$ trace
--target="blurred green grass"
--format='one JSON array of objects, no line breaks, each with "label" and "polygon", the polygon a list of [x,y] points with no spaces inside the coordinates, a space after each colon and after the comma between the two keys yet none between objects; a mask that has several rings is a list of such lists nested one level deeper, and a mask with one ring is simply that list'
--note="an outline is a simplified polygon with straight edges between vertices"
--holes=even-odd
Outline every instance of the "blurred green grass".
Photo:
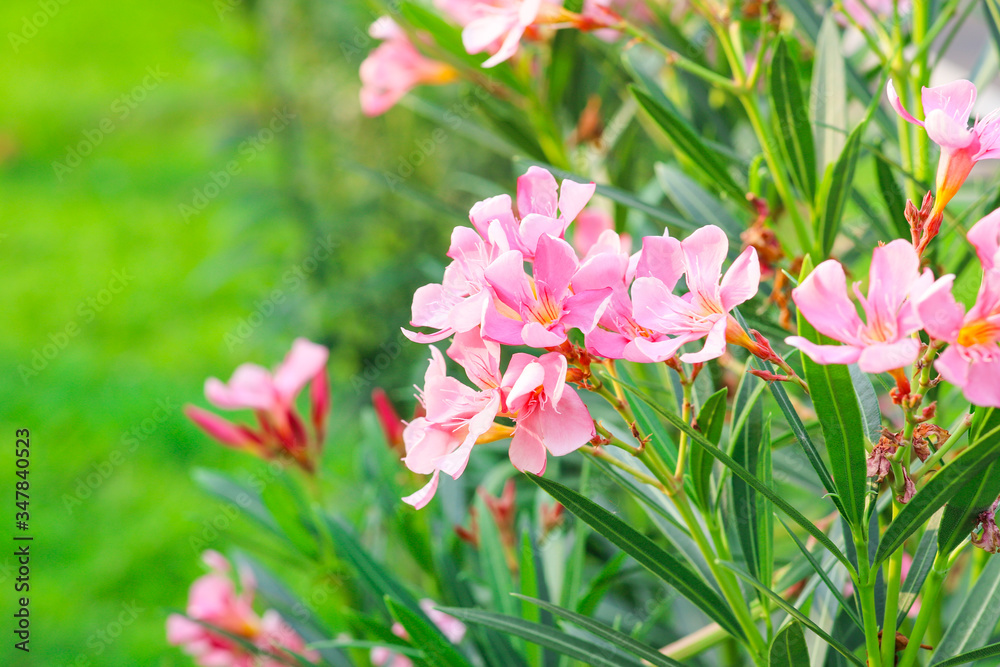
[{"label": "blurred green grass", "polygon": [[[357,69],[364,52],[340,47],[353,42],[371,14],[353,3],[310,2],[146,3],[38,0],[0,5],[0,221],[0,260],[4,284],[0,294],[0,401],[6,445],[0,448],[0,475],[13,479],[14,429],[31,429],[32,649],[28,660],[7,641],[0,645],[0,665],[189,665],[190,660],[165,644],[163,624],[167,611],[183,607],[190,582],[202,572],[191,540],[220,510],[189,478],[193,466],[253,469],[255,462],[211,444],[179,412],[185,402],[203,403],[200,385],[209,374],[225,378],[244,360],[274,366],[299,334],[332,346],[331,371],[337,393],[328,467],[341,481],[342,510],[351,513],[357,411],[372,386],[409,387],[420,350],[399,341],[412,289],[439,270],[424,252],[440,256],[455,220],[442,209],[387,195],[379,177],[435,127],[404,111],[370,121],[357,110]],[[510,168],[493,156],[471,151],[457,138],[421,166],[407,184],[429,190],[446,179],[452,157],[506,175]],[[241,169],[202,210],[185,220],[182,210],[234,159]],[[3,634],[9,640],[13,607],[11,556],[0,556]],[[295,120],[252,153],[244,145],[281,109],[291,109]],[[254,532],[241,518],[210,545],[221,550]],[[308,261],[324,239],[333,239],[334,255],[311,270]],[[54,167],[84,142],[95,144],[74,168]],[[132,602],[142,610],[117,635],[116,620]],[[2,513],[7,544],[15,510],[9,504]],[[475,199],[460,192],[445,203],[459,209]],[[388,368],[375,370],[383,351],[392,357]],[[266,303],[276,288],[281,296],[272,313]],[[117,271],[128,284],[112,283]]]}]

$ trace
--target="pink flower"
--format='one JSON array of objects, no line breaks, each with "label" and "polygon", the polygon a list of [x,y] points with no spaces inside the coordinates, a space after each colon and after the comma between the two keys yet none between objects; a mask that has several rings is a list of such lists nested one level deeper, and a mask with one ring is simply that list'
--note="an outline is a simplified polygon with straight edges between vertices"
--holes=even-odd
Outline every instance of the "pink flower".
[{"label": "pink flower", "polygon": [[968,313],[955,299],[951,291],[954,275],[944,276],[929,289],[918,302],[917,308],[925,329],[932,338],[950,343],[935,362],[935,367],[944,380],[962,389],[965,398],[975,404],[988,407],[1000,407],[1000,346],[1000,268],[986,268],[976,301]]},{"label": "pink flower", "polygon": [[[418,509],[430,502],[436,492],[440,473],[444,472],[456,479],[463,473],[474,445],[493,430],[495,419],[502,409],[501,376],[499,368],[500,345],[482,339],[476,330],[456,335],[447,354],[462,366],[478,389],[473,389],[446,374],[444,358],[436,348],[431,348],[432,354],[420,399],[426,410],[426,415],[409,423],[403,432],[406,454],[403,462],[413,473],[433,475],[427,486],[402,500]],[[508,435],[507,430],[498,435]]]},{"label": "pink flower", "polygon": [[514,355],[504,375],[502,384],[509,413],[516,422],[509,453],[512,464],[519,470],[541,475],[546,469],[546,452],[559,456],[567,455],[585,444],[595,436],[594,422],[588,410],[574,388],[566,385],[567,361],[563,355],[553,352],[537,358],[522,352]]},{"label": "pink flower", "polygon": [[[256,429],[242,425],[236,425],[196,406],[185,406],[187,416],[210,435],[225,445],[246,450],[266,459],[287,456],[308,471],[312,471],[323,442],[330,405],[329,389],[325,368],[329,353],[325,347],[301,338],[294,341],[291,351],[273,374],[263,367],[253,364],[244,364],[237,368],[228,384],[211,377],[205,382],[205,394],[208,401],[220,409],[229,410],[249,409],[255,412],[259,425]],[[312,434],[308,432],[295,407],[295,399],[308,382],[310,387]]]},{"label": "pink flower", "polygon": [[[591,248],[595,246],[604,234],[609,231],[614,232],[615,224],[610,215],[598,209],[590,207],[583,210],[576,218],[572,240],[573,247],[580,256],[587,256]],[[624,234],[619,237],[620,241],[620,250],[627,253],[631,245],[631,239],[628,234]]]},{"label": "pink flower", "polygon": [[610,296],[611,289],[574,292],[570,284],[578,266],[578,261],[572,247],[564,240],[545,235],[538,240],[532,276],[525,274],[523,255],[515,250],[504,253],[486,269],[485,277],[496,297],[493,304],[486,310],[482,329],[483,337],[505,344],[546,348],[559,346],[567,340],[568,329],[576,327],[587,333],[595,326]]},{"label": "pink flower", "polygon": [[[185,616],[173,614],[167,619],[167,639],[172,645],[181,646],[201,665],[208,667],[283,667],[293,657],[286,651],[292,651],[314,662],[320,658],[316,651],[306,650],[304,640],[285,623],[275,610],[267,610],[261,618],[252,609],[255,583],[249,571],[240,571],[243,593],[238,593],[230,575],[229,562],[215,551],[207,551],[203,558],[212,570],[192,584]],[[231,638],[213,631],[202,622],[247,640],[270,657],[256,655]]]},{"label": "pink flower", "polygon": [[[862,28],[869,28],[873,22],[873,14],[880,18],[891,18],[894,10],[894,0],[843,0],[844,11]],[[910,0],[898,0],[898,13],[903,14],[910,10]]]},{"label": "pink flower", "polygon": [[800,313],[818,332],[845,345],[819,345],[798,336],[788,337],[785,342],[798,348],[818,364],[858,364],[862,371],[870,373],[892,372],[910,365],[919,354],[920,342],[912,335],[922,327],[913,302],[934,282],[930,270],[919,273],[920,261],[912,244],[903,240],[897,240],[873,250],[867,299],[860,294],[859,283],[854,283],[854,291],[865,312],[867,323],[862,322],[847,293],[845,273],[840,263],[834,260],[823,261],[791,294]]},{"label": "pink flower", "polygon": [[628,290],[635,276],[646,277],[658,275],[668,280],[671,290],[685,268],[680,242],[668,236],[643,238],[643,251],[631,257],[621,250],[623,243],[613,231],[605,231],[575,276],[573,284],[579,289],[594,290],[604,287],[612,287],[612,296],[597,325],[585,335],[586,347],[591,353],[611,359],[625,359],[647,364],[655,360],[638,348],[637,338],[652,343],[669,343],[672,339],[667,335],[644,328],[636,320],[636,311]]},{"label": "pink flower", "polygon": [[946,205],[959,190],[976,162],[980,160],[1000,158],[1000,109],[975,122],[972,128],[968,128],[969,118],[978,93],[975,85],[968,80],[960,80],[932,88],[922,88],[922,102],[925,113],[925,121],[920,121],[907,112],[896,93],[890,79],[887,88],[889,101],[900,116],[909,122],[921,126],[926,130],[929,138],[941,147],[941,155],[937,171],[936,188],[936,199],[930,218],[935,218],[942,213]]},{"label": "pink flower", "polygon": [[976,249],[978,257],[985,270],[1000,269],[1000,208],[984,217],[969,230],[967,238]]},{"label": "pink flower", "polygon": [[[760,267],[755,248],[747,247],[722,276],[722,267],[730,245],[725,233],[715,225],[699,228],[680,244],[680,256],[673,245],[660,250],[664,257],[648,270],[648,275],[638,277],[633,284],[632,294],[636,322],[646,330],[675,337],[655,339],[646,336],[636,337],[634,342],[638,350],[653,360],[660,361],[671,358],[683,344],[705,339],[702,351],[683,354],[680,358],[684,363],[699,363],[719,357],[724,353],[727,340],[751,348],[754,343],[729,313],[736,306],[748,300],[757,292],[760,279]],[[671,292],[683,273],[690,291],[681,298]],[[643,256],[651,251],[651,243],[663,244],[667,242],[645,238],[643,246]]]},{"label": "pink flower", "polygon": [[563,237],[567,227],[577,216],[593,195],[596,185],[563,180],[561,188],[549,172],[532,166],[518,181],[517,205],[520,219],[513,212],[511,198],[507,195],[496,196],[477,203],[470,211],[470,220],[474,228],[455,227],[448,255],[454,261],[446,268],[443,283],[422,286],[414,295],[411,326],[432,328],[438,331],[426,334],[402,330],[411,341],[426,343],[442,340],[457,332],[467,332],[482,325],[485,311],[494,296],[485,279],[486,268],[504,252],[517,250],[525,260],[533,261],[539,240],[543,236]]},{"label": "pink flower", "polygon": [[412,89],[421,84],[437,85],[453,82],[457,77],[457,72],[447,64],[429,59],[419,53],[403,30],[388,17],[383,17],[374,23],[369,31],[373,38],[384,40],[361,64],[360,73],[362,84],[360,95],[362,111],[369,116],[377,116],[387,111]]},{"label": "pink flower", "polygon": [[[464,637],[466,630],[465,625],[456,619],[434,608],[436,603],[429,599],[422,599],[419,603],[421,608],[447,639],[454,644],[460,643]],[[413,667],[413,662],[405,656],[393,653],[389,647],[378,647],[371,650],[371,661],[377,667]],[[392,627],[393,634],[402,639],[409,641],[410,637],[403,626],[395,622]]]}]

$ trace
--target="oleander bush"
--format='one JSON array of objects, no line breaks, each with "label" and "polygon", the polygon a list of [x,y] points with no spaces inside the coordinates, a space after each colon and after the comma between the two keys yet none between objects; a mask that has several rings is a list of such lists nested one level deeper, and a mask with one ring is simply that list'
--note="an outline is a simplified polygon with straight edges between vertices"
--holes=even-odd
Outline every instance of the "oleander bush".
[{"label": "oleander bush", "polygon": [[[252,362],[205,384],[206,407],[190,405],[186,414],[213,440],[265,462],[250,482],[204,469],[194,476],[207,492],[236,503],[259,523],[259,540],[226,556],[206,549],[207,573],[192,584],[188,605],[167,620],[167,637],[202,665],[554,666],[559,665],[959,665],[1000,656],[995,629],[1000,616],[1000,530],[996,523],[1000,478],[1000,198],[985,161],[1000,157],[1000,116],[976,102],[999,68],[998,2],[808,1],[396,0],[374,3],[377,19],[340,46],[346,56],[362,49],[360,107],[369,117],[416,114],[436,125],[379,178],[388,191],[425,203],[476,194],[467,219],[443,213],[452,235],[433,263],[409,254],[395,258],[402,270],[424,262],[434,279],[416,291],[402,335],[427,349],[414,404],[377,388],[357,442],[337,437],[358,424],[358,413],[331,399],[328,348],[300,337],[274,371]],[[483,150],[430,191],[411,177],[454,135]],[[977,39],[981,65],[965,79],[943,80],[952,50]],[[329,462],[347,456],[361,461],[355,480],[331,476]],[[502,183],[486,165],[500,156],[517,176]]]}]

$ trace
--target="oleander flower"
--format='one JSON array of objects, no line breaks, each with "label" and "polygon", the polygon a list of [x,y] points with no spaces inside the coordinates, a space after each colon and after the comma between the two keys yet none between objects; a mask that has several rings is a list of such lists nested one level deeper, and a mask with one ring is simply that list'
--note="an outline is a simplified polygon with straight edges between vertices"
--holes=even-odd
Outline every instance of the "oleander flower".
[{"label": "oleander flower", "polygon": [[477,388],[473,389],[446,374],[445,360],[437,348],[431,348],[432,357],[425,375],[424,387],[419,396],[426,412],[425,416],[412,420],[403,431],[406,456],[403,461],[412,472],[432,475],[431,479],[422,489],[402,500],[418,509],[430,502],[436,492],[441,472],[457,479],[464,471],[474,444],[509,436],[509,428],[493,424],[505,405],[500,387],[502,379],[499,368],[500,346],[494,342],[482,340],[477,330],[456,335],[447,355],[462,366]]},{"label": "oleander flower", "polygon": [[951,290],[954,279],[953,275],[944,276],[919,300],[918,309],[924,328],[933,339],[949,342],[949,346],[941,353],[935,362],[935,368],[945,381],[961,389],[966,399],[977,405],[1000,408],[1000,345],[1000,269],[986,269],[975,303],[966,313],[964,307],[955,300]]},{"label": "oleander flower", "polygon": [[458,72],[450,65],[424,57],[415,47],[407,35],[397,24],[387,17],[382,17],[370,27],[369,32],[372,37],[384,41],[362,62],[359,73],[362,83],[360,98],[362,110],[367,116],[377,116],[386,112],[411,90],[419,85],[439,85],[449,83],[457,79]]},{"label": "oleander flower", "polygon": [[843,11],[850,16],[857,25],[864,29],[869,28],[875,20],[884,20],[892,17],[894,9],[901,14],[908,13],[911,4],[909,0],[869,0],[843,0]]},{"label": "oleander flower", "polygon": [[574,388],[566,384],[567,360],[562,354],[551,352],[538,357],[523,353],[514,354],[502,379],[508,413],[516,422],[509,453],[512,464],[519,470],[541,475],[545,471],[548,452],[557,457],[571,453],[591,440],[596,434],[593,419]]},{"label": "oleander flower", "polygon": [[486,269],[485,277],[495,296],[493,303],[486,309],[482,329],[482,336],[503,344],[547,348],[556,347],[564,343],[571,328],[577,328],[585,333],[593,329],[605,308],[611,293],[611,288],[574,292],[571,283],[579,265],[574,249],[564,240],[544,234],[538,241],[532,276],[526,275],[522,253],[515,250],[504,253]]},{"label": "oleander flower", "polygon": [[[722,267],[728,252],[729,242],[723,230],[713,224],[697,229],[680,244],[680,261],[669,257],[649,270],[649,275],[637,277],[632,287],[635,321],[646,330],[668,335],[670,339],[654,340],[644,337],[634,338],[637,350],[658,362],[673,357],[682,345],[704,339],[705,343],[700,351],[683,354],[679,359],[686,363],[701,363],[724,354],[727,341],[755,350],[757,345],[729,313],[756,294],[760,279],[760,264],[754,247],[745,248],[723,276]],[[683,296],[676,296],[671,292],[683,273],[689,292]],[[643,242],[643,256],[647,254],[656,237],[647,237]]]},{"label": "oleander flower", "polygon": [[[615,226],[614,221],[610,215],[599,209],[592,207],[587,207],[577,215],[573,228],[572,243],[574,248],[581,257],[587,257],[590,253],[591,249],[595,247],[607,232],[614,232]],[[619,242],[618,249],[624,253],[628,253],[632,242],[629,234],[613,235]],[[598,245],[598,250],[603,252],[602,248]]]},{"label": "oleander flower", "polygon": [[977,120],[969,128],[969,118],[977,96],[977,89],[971,81],[959,80],[939,86],[922,89],[922,103],[926,119],[919,121],[904,108],[890,80],[887,85],[887,95],[892,106],[902,118],[925,129],[929,138],[941,147],[941,152],[936,179],[936,198],[930,217],[939,225],[944,208],[959,190],[977,161],[1000,157],[1000,108],[985,117]]},{"label": "oleander flower", "polygon": [[925,292],[934,281],[930,270],[919,271],[920,260],[912,244],[904,240],[897,240],[873,250],[867,298],[861,295],[858,282],[854,284],[854,292],[865,313],[866,322],[862,321],[847,293],[846,278],[842,265],[835,260],[827,260],[818,265],[791,294],[800,314],[820,333],[844,345],[820,345],[798,336],[788,337],[785,342],[796,347],[818,364],[858,364],[861,370],[868,373],[895,372],[898,383],[903,376],[899,370],[914,362],[919,352],[921,342],[912,335],[922,328],[913,301]]},{"label": "oleander flower", "polygon": [[[185,407],[185,414],[211,436],[224,445],[247,451],[265,459],[280,457],[289,458],[308,472],[313,471],[324,440],[330,405],[330,392],[325,369],[329,354],[328,349],[303,338],[295,339],[291,350],[273,374],[263,367],[250,363],[239,366],[227,384],[213,377],[205,382],[205,394],[208,401],[222,410],[253,410],[258,420],[257,427],[237,425],[210,412],[191,405]],[[310,409],[311,432],[295,407],[296,397],[308,383],[310,390]]]},{"label": "oleander flower", "polygon": [[978,518],[979,528],[979,535],[973,533],[971,541],[973,545],[992,554],[1000,553],[1000,527],[997,526],[996,519],[996,514],[1000,501],[999,497],[991,506],[990,508],[980,513]]},{"label": "oleander flower", "polygon": [[564,180],[560,187],[549,171],[532,166],[517,182],[517,217],[514,212],[510,196],[505,194],[489,198],[474,205],[470,212],[471,229],[460,225],[454,229],[448,255],[454,261],[446,268],[442,283],[425,285],[417,290],[413,300],[411,326],[435,329],[431,334],[402,330],[410,340],[422,343],[438,342],[458,332],[467,332],[482,325],[486,308],[494,298],[485,278],[486,268],[504,253],[513,250],[520,252],[524,260],[533,261],[540,237],[547,236],[562,238],[566,230],[590,200],[596,187],[593,183],[585,184]]},{"label": "oleander flower", "polygon": [[[429,599],[422,599],[419,603],[420,607],[448,640],[454,644],[460,643],[465,636],[466,628],[462,622],[434,608],[436,603]],[[371,662],[377,667],[413,667],[414,663],[405,656],[394,652],[388,647],[377,647],[371,650]],[[402,639],[409,641],[410,637],[404,627],[398,622],[392,625],[392,633]]]},{"label": "oleander flower", "polygon": [[668,236],[643,238],[643,250],[632,257],[622,250],[623,243],[613,231],[605,230],[572,280],[577,289],[594,290],[606,287],[612,287],[612,295],[596,326],[584,335],[588,351],[601,357],[647,363],[656,360],[638,348],[636,339],[647,341],[661,354],[666,347],[669,359],[682,343],[664,334],[644,328],[636,320],[636,309],[628,290],[636,276],[645,277],[656,275],[667,282],[671,290],[684,271],[683,255],[679,241]]},{"label": "oleander flower", "polygon": [[[167,639],[172,645],[181,646],[200,665],[207,667],[283,667],[294,659],[289,650],[313,662],[320,658],[316,651],[306,650],[304,640],[271,608],[259,617],[253,609],[255,582],[249,570],[240,570],[242,592],[238,592],[231,576],[231,568],[227,560],[218,552],[208,551],[203,556],[211,571],[195,581],[191,587],[185,615],[173,614],[167,618]],[[232,638],[212,630],[208,625],[243,639],[257,648],[260,653],[254,653]]]}]

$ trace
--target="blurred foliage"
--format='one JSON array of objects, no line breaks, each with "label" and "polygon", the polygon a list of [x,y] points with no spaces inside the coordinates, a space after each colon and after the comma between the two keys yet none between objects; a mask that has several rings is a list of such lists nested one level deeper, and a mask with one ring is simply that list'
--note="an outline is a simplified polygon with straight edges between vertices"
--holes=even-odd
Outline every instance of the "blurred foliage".
[{"label": "blurred foliage", "polygon": [[[187,401],[203,405],[202,381],[212,375],[225,378],[245,360],[274,366],[298,334],[331,345],[335,415],[326,464],[349,480],[358,441],[356,412],[375,384],[408,388],[420,349],[399,336],[414,287],[438,273],[447,235],[476,197],[475,181],[450,169],[453,156],[461,156],[464,168],[512,182],[508,164],[469,147],[458,133],[424,150],[435,124],[403,112],[368,121],[357,105],[357,68],[371,44],[356,27],[368,23],[366,11],[337,2],[181,2],[164,4],[76,1],[64,4],[17,1],[0,5],[4,55],[0,59],[0,259],[5,283],[0,298],[0,406],[9,444],[0,455],[0,470],[13,470],[13,432],[28,427],[32,434],[32,665],[187,665],[191,661],[164,643],[165,613],[183,607],[190,582],[202,572],[192,543],[223,510],[189,479],[194,466],[256,469],[257,462],[214,445],[185,420],[180,409]],[[384,173],[400,169],[400,159],[414,164],[407,192],[446,191],[453,197],[439,204],[387,191]],[[251,540],[252,528],[241,517],[206,545],[218,548]],[[13,557],[0,556],[1,614],[9,619]],[[0,664],[26,664],[7,640],[0,647]],[[283,109],[293,120],[270,138],[263,130]],[[141,609],[116,638],[118,616],[132,602]],[[233,160],[239,167],[224,188],[225,174]],[[11,507],[4,510],[5,536],[13,519]]]}]

